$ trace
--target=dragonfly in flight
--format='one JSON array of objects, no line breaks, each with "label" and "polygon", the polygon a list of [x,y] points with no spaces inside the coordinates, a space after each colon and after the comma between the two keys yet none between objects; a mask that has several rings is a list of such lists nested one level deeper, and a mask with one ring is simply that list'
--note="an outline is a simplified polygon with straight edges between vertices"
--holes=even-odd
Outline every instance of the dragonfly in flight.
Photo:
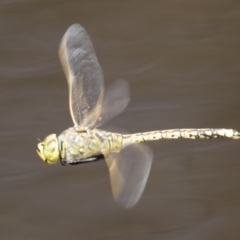
[{"label": "dragonfly in flight", "polygon": [[118,80],[105,90],[102,69],[98,62],[91,40],[84,28],[78,24],[72,24],[68,29],[63,37],[59,47],[59,55],[62,66],[67,79],[69,90],[69,103],[70,111],[74,126],[62,132],[59,136],[52,134],[46,137],[42,142],[38,143],[36,149],[39,156],[42,160],[49,164],[54,164],[60,161],[64,165],[71,165],[96,161],[104,158],[107,164],[109,170],[112,192],[115,200],[125,208],[129,208],[135,205],[141,197],[146,184],[151,167],[153,155],[150,149],[141,142],[156,140],[185,138],[192,139],[200,139],[223,138],[240,139],[240,133],[233,129],[215,129],[211,128],[199,129],[180,129],[160,130],[149,132],[130,134],[123,134],[104,131],[98,128],[123,111],[129,102],[129,92],[128,83],[123,80]]}]

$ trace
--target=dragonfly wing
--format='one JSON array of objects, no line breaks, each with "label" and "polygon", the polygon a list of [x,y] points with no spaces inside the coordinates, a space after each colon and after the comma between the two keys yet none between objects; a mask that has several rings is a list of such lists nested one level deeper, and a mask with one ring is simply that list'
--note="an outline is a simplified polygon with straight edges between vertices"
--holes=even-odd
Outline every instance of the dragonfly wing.
[{"label": "dragonfly wing", "polygon": [[95,123],[98,119],[100,114],[103,95],[103,73],[101,67],[98,62],[91,40],[84,28],[80,24],[71,25],[63,37],[59,49],[59,55],[69,86],[69,100],[71,116],[76,127],[78,127],[82,130],[93,127]]},{"label": "dragonfly wing", "polygon": [[101,113],[97,123],[95,127],[97,127],[101,126],[106,123],[113,118],[120,114],[127,106],[129,102],[130,98],[129,89],[129,85],[127,81],[122,79],[116,81],[106,89],[103,100],[102,105]]},{"label": "dragonfly wing", "polygon": [[141,196],[144,190],[148,177],[151,167],[153,155],[150,149],[144,145],[140,144],[136,144],[126,147],[119,153],[110,152],[108,156],[105,156],[106,161],[109,169],[111,185],[113,195],[115,200],[122,206],[126,208],[131,208],[137,203]]}]

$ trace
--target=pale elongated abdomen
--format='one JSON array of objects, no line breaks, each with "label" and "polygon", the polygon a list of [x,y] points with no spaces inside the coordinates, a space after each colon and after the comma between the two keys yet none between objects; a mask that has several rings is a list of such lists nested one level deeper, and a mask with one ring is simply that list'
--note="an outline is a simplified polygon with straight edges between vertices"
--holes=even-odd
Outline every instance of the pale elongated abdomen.
[{"label": "pale elongated abdomen", "polygon": [[240,138],[240,134],[237,130],[231,129],[223,129],[205,128],[203,129],[175,129],[163,130],[155,131],[140,133],[125,135],[123,135],[123,145],[126,146],[133,143],[137,143],[142,142],[155,140],[170,139],[177,139],[181,138],[192,139],[200,139],[225,138],[238,139]]}]

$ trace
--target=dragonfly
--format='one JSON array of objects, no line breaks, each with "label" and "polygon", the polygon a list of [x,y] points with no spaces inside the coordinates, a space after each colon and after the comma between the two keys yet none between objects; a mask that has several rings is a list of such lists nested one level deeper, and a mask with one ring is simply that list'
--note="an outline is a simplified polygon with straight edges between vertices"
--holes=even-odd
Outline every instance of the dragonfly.
[{"label": "dragonfly", "polygon": [[78,24],[74,24],[68,28],[61,41],[59,48],[59,57],[65,74],[67,79],[69,91],[69,102],[70,112],[74,126],[64,131],[58,136],[55,134],[51,134],[42,141],[38,143],[36,149],[37,153],[42,160],[49,164],[54,164],[60,161],[62,165],[73,165],[83,163],[90,163],[101,159],[105,159],[109,172],[112,192],[115,200],[122,206],[126,208],[132,207],[138,202],[142,195],[147,182],[153,158],[153,152],[143,142],[155,140],[188,138],[186,139],[219,139],[223,138],[240,139],[240,134],[237,130],[221,128],[187,129],[179,129],[159,130],[155,131],[131,134],[123,134],[105,131],[98,128],[122,112],[126,107],[130,99],[129,94],[129,87],[127,81],[123,80],[119,80],[115,82],[108,88],[104,89],[104,81],[103,72],[99,63],[92,43],[89,36],[84,28]]}]

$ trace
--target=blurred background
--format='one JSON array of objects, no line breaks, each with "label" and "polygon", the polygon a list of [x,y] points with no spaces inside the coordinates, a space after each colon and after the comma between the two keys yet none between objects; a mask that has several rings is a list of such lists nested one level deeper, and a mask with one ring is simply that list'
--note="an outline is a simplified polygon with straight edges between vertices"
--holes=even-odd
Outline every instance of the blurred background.
[{"label": "blurred background", "polygon": [[207,127],[240,129],[240,33],[239,29],[240,17],[240,2],[236,0],[199,0],[195,1],[187,0],[178,1],[136,0],[122,1],[118,0],[0,0],[0,107],[1,111],[0,142],[0,238],[9,240],[20,239],[28,240],[53,239],[119,239],[207,240],[240,239],[240,158],[239,141],[229,140],[169,140],[147,143],[154,153],[154,160],[146,188],[140,201],[134,208],[127,210],[116,204],[112,197],[107,167],[104,161],[74,166],[63,167],[59,164],[52,166],[44,164],[36,154],[35,149],[38,140],[51,133],[58,133],[73,125],[69,112],[67,83],[58,58],[58,47],[63,34],[70,25],[77,22],[84,26],[91,38],[104,73],[106,86],[119,78],[127,79],[131,89],[131,102],[125,111],[106,126],[133,132],[175,128],[203,128]]}]

